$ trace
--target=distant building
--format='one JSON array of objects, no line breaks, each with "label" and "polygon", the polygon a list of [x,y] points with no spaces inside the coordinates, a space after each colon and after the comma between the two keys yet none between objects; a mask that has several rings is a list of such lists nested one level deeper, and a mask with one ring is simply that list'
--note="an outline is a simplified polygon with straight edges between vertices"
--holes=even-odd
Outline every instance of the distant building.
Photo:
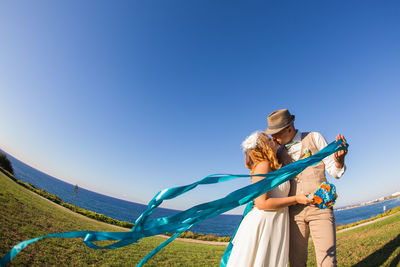
[{"label": "distant building", "polygon": [[400,196],[400,192],[395,192],[397,193],[393,193],[392,196]]}]

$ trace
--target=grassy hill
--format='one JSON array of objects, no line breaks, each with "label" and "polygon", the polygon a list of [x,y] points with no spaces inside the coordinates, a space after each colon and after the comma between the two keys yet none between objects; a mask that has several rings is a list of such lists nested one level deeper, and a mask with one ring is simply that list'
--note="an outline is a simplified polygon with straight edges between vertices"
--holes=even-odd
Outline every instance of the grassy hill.
[{"label": "grassy hill", "polygon": [[[2,256],[13,246],[21,241],[52,233],[82,230],[105,231],[124,231],[112,226],[85,218],[61,208],[22,187],[0,173],[0,255]],[[41,240],[27,247],[14,258],[11,265],[59,265],[68,266],[95,265],[120,265],[131,266],[137,264],[140,260],[165,239],[157,237],[150,237],[143,240],[138,244],[134,244],[115,250],[96,250],[88,248],[80,239],[62,239],[58,238]],[[146,266],[217,266],[226,246],[213,246],[201,244],[195,244],[177,241],[169,245],[149,261]]]},{"label": "grassy hill", "polygon": [[[82,230],[107,231],[123,231],[112,226],[88,219],[61,208],[29,191],[0,173],[0,256],[4,255],[12,246],[23,240],[29,239],[51,233]],[[138,244],[133,244],[126,247],[114,250],[96,250],[86,247],[80,239],[52,239],[42,240],[27,247],[13,260],[11,265],[61,265],[65,266],[89,265],[116,266],[120,265],[129,266],[135,265],[149,252],[165,239],[157,237],[146,238]],[[338,234],[338,266],[398,266],[400,259],[400,212],[395,215],[378,222]],[[147,266],[218,266],[225,247],[174,241],[148,262]],[[312,245],[310,243],[309,266],[316,266]]]}]

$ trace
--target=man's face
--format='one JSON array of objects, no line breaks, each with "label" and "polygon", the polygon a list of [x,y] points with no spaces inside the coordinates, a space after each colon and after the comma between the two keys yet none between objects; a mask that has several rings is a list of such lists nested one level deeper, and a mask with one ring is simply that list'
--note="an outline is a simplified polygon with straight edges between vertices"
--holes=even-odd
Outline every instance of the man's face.
[{"label": "man's face", "polygon": [[284,145],[290,142],[291,140],[290,129],[291,127],[289,126],[277,133],[271,135],[272,139],[277,143],[280,145]]},{"label": "man's face", "polygon": [[278,150],[279,146],[279,144],[275,141],[273,140],[269,145],[273,152],[276,154]]}]

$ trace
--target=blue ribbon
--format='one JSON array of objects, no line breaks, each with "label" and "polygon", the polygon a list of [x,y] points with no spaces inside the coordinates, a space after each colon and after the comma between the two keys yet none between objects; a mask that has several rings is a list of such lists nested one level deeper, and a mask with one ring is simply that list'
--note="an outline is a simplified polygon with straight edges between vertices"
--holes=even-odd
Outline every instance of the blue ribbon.
[{"label": "blue ribbon", "polygon": [[[249,175],[218,174],[210,175],[196,182],[189,185],[165,189],[157,193],[154,198],[150,201],[147,208],[139,217],[135,222],[134,227],[128,232],[109,232],[87,231],[80,231],[60,233],[56,233],[20,242],[16,245],[5,255],[0,259],[0,265],[4,266],[8,263],[23,249],[30,244],[44,238],[82,238],[84,243],[89,247],[96,249],[114,249],[138,242],[143,238],[165,233],[176,233],[161,244],[140,261],[137,266],[141,266],[147,262],[150,258],[175,239],[183,232],[189,229],[194,225],[208,218],[218,215],[242,205],[249,203],[246,210],[247,212],[251,210],[252,200],[276,187],[282,183],[293,178],[306,168],[319,162],[324,158],[335,152],[342,150],[347,149],[348,145],[340,140],[331,143],[326,147],[314,155],[305,159],[290,164],[276,171],[267,174]],[[234,179],[251,177],[253,176],[261,176],[266,178],[258,182],[244,187],[232,192],[223,198],[213,201],[197,205],[174,215],[148,220],[153,211],[165,200],[172,199],[193,189],[199,185],[212,184],[228,181]],[[101,240],[120,240],[108,246],[100,247],[92,242]],[[230,254],[228,249],[232,247],[230,243],[221,261],[221,266],[225,266]]]}]

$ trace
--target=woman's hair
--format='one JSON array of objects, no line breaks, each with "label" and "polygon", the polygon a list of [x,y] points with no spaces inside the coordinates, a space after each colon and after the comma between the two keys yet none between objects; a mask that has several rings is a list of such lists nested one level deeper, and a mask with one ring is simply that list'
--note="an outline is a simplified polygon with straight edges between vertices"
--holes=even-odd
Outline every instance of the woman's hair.
[{"label": "woman's hair", "polygon": [[245,152],[245,166],[252,171],[259,162],[266,160],[268,160],[271,168],[273,171],[279,169],[281,166],[278,161],[274,152],[271,147],[275,145],[272,139],[270,139],[266,133],[262,132],[256,132],[246,138],[247,139],[241,144]]}]

